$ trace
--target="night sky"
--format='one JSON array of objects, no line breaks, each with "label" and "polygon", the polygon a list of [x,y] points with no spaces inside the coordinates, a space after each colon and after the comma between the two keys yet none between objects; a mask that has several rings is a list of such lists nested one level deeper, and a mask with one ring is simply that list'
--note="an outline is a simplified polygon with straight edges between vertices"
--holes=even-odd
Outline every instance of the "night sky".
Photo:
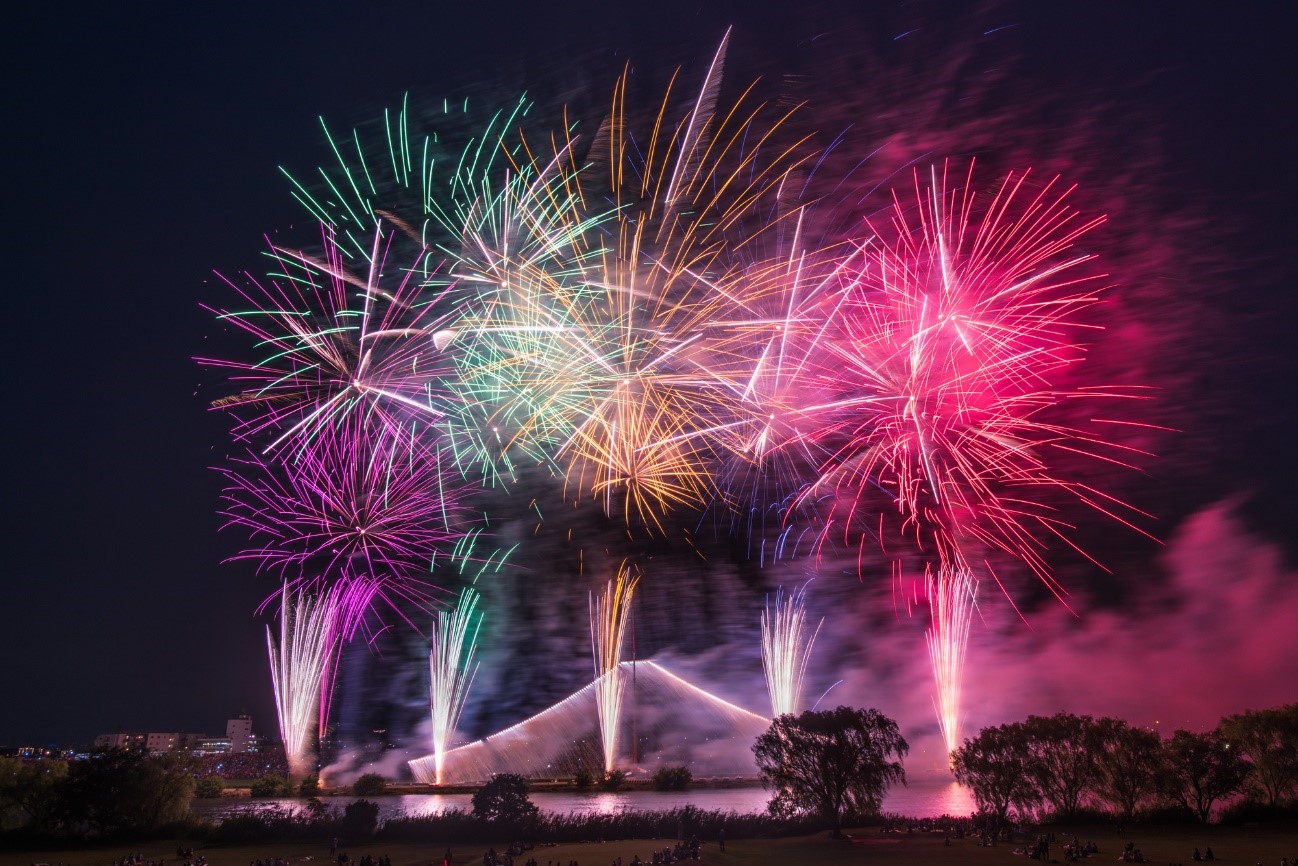
[{"label": "night sky", "polygon": [[[1208,726],[1222,713],[1298,699],[1298,508],[1295,501],[1298,383],[1294,138],[1295,29],[1285,4],[1154,3],[848,4],[676,3],[138,3],[86,11],[34,3],[10,14],[7,38],[9,302],[7,548],[2,597],[4,682],[0,745],[85,742],[112,729],[222,732],[225,718],[247,710],[262,734],[274,731],[262,625],[253,612],[273,583],[245,565],[222,565],[239,540],[218,530],[219,478],[210,469],[228,449],[224,420],[207,410],[216,377],[194,363],[218,331],[199,304],[228,301],[212,272],[257,267],[263,234],[305,222],[277,165],[303,170],[329,159],[317,118],[347,130],[403,97],[511,102],[524,90],[548,105],[603,99],[627,58],[656,77],[680,65],[698,76],[728,25],[734,25],[730,71],[737,79],[801,75],[809,113],[832,133],[853,110],[887,113],[891,102],[926,99],[912,84],[941,74],[944,49],[999,71],[985,137],[1068,169],[1096,196],[1135,203],[1109,211],[1111,230],[1130,247],[1157,246],[1168,254],[1114,275],[1134,274],[1128,349],[1096,353],[1108,372],[1130,366],[1160,391],[1148,420],[1175,428],[1122,493],[1157,514],[1148,527],[1165,548],[1114,534],[1111,576],[1073,564],[1061,578],[1082,591],[1076,617],[1043,606],[1033,629],[1015,633],[993,613],[975,631],[970,687],[987,701],[970,718],[989,723],[1065,708]],[[1050,147],[1054,133],[1093,136],[1086,148]],[[925,688],[896,707],[874,693],[884,712],[928,704]],[[898,56],[920,71],[872,76]],[[1164,706],[1182,681],[1205,690]],[[1146,689],[1142,679],[1156,670],[1173,685]]]}]

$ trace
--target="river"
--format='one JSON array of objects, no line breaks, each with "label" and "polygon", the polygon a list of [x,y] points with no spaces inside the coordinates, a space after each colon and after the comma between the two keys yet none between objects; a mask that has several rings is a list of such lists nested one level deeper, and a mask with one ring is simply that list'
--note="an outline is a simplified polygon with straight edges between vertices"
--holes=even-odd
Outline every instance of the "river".
[{"label": "river", "polygon": [[[759,813],[764,811],[770,795],[759,787],[707,788],[682,792],[635,790],[616,792],[534,792],[529,797],[542,811],[559,814],[604,814],[627,810],[638,811],[665,811],[690,805],[706,811],[732,811],[738,813]],[[907,787],[895,787],[884,797],[883,812],[919,818],[944,815],[968,815],[974,811],[972,796],[966,789],[947,778],[913,780]],[[472,794],[409,794],[366,798],[380,804],[380,821],[401,815],[420,816],[455,809],[471,811]],[[193,808],[198,815],[214,820],[270,808],[300,809],[303,800],[257,800],[221,798],[212,800],[195,800]],[[340,809],[355,798],[332,797],[324,799],[326,804]]]}]

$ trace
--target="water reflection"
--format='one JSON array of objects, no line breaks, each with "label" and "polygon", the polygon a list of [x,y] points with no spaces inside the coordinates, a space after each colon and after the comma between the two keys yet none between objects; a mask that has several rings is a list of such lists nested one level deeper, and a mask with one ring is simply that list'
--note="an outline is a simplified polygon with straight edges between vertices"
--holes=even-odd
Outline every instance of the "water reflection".
[{"label": "water reflection", "polygon": [[[706,811],[732,811],[743,814],[764,813],[769,796],[765,790],[754,788],[702,789],[683,792],[630,791],[614,792],[541,792],[532,794],[531,798],[542,811],[557,814],[571,813],[609,815],[625,810],[666,811],[691,805]],[[914,780],[907,786],[891,790],[883,803],[883,811],[913,817],[934,817],[945,814],[968,815],[976,809],[970,792],[948,778]],[[471,811],[472,794],[420,794],[369,798],[379,804],[381,821],[402,815],[423,816],[455,809]],[[304,807],[302,800],[255,800],[224,798],[216,800],[199,800],[194,803],[194,811],[213,820],[221,820],[234,815],[274,810],[299,811]],[[340,796],[323,799],[327,808],[340,810],[356,798]]]}]

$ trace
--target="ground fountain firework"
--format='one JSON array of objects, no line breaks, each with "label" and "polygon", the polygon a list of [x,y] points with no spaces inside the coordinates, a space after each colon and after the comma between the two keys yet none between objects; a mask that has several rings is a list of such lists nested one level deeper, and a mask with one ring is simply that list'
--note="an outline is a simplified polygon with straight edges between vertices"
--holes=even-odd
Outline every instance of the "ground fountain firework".
[{"label": "ground fountain firework", "polygon": [[434,780],[438,785],[443,782],[444,758],[459,721],[476,669],[474,658],[480,619],[476,614],[478,595],[471,589],[465,589],[452,611],[438,611],[431,634],[429,656],[433,751],[434,757]]},{"label": "ground fountain firework", "polygon": [[773,717],[800,712],[802,687],[812,648],[823,621],[818,622],[814,630],[808,631],[806,608],[806,584],[786,596],[782,588],[778,589],[773,606],[768,600],[761,617],[762,659]]},{"label": "ground fountain firework", "polygon": [[611,773],[616,767],[618,730],[624,687],[621,663],[621,652],[634,594],[639,578],[638,571],[623,563],[616,578],[607,583],[603,593],[597,597],[592,593],[590,599],[590,623],[595,672],[595,693],[603,755],[604,773]]}]

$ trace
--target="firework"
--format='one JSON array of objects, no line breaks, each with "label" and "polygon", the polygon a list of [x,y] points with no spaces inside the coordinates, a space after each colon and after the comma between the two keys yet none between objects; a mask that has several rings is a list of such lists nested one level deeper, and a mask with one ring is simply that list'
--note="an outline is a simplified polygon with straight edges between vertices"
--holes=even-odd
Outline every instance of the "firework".
[{"label": "firework", "polygon": [[565,477],[571,497],[600,500],[606,512],[660,530],[662,515],[676,507],[702,505],[712,493],[708,431],[727,427],[730,408],[742,388],[721,374],[707,348],[711,333],[725,326],[736,297],[748,290],[745,249],[773,229],[764,209],[777,199],[784,180],[798,164],[798,145],[776,145],[773,135],[785,118],[766,119],[767,110],[748,94],[720,109],[718,97],[725,49],[724,41],[688,111],[674,119],[671,87],[645,135],[637,135],[625,109],[626,76],[618,81],[607,117],[589,138],[571,132],[561,139],[554,159],[532,175],[563,179],[561,196],[558,183],[528,187],[546,193],[528,209],[512,199],[509,211],[541,214],[523,237],[544,239],[545,267],[506,266],[499,234],[473,247],[498,257],[491,273],[479,266],[480,280],[491,288],[460,324],[463,370],[470,399],[491,407],[488,421],[504,452],[515,450],[552,465]]},{"label": "firework", "polygon": [[837,526],[848,529],[878,490],[890,496],[904,529],[924,548],[953,554],[966,544],[981,543],[1027,561],[1045,581],[1050,577],[1039,553],[1041,533],[1061,535],[1067,527],[1031,496],[1034,487],[1064,491],[1109,514],[1110,502],[1086,485],[1056,477],[1048,460],[1051,452],[1117,461],[1122,447],[1045,419],[1046,411],[1067,399],[1113,394],[1056,389],[1059,371],[1082,358],[1080,313],[1099,299],[1102,276],[1081,270],[1093,256],[1072,250],[1074,243],[1101,221],[1083,219],[1052,182],[1034,189],[1023,175],[1009,175],[988,204],[976,213],[971,175],[959,186],[933,171],[926,187],[916,177],[917,219],[897,202],[890,244],[876,236],[860,244],[851,265],[840,270],[843,296],[831,337],[824,341],[829,365],[819,375],[827,388],[833,382],[842,397],[808,409],[825,421],[812,436],[833,451],[813,489],[835,492]]},{"label": "firework", "polygon": [[280,601],[279,641],[271,627],[267,627],[267,642],[277,714],[291,778],[300,781],[308,776],[312,768],[311,734],[317,730],[328,675],[338,649],[338,619],[340,600],[337,588],[314,594],[285,589]]},{"label": "firework", "polygon": [[1025,562],[1060,596],[1042,555],[1045,535],[1066,536],[1066,526],[1040,492],[1063,491],[1110,515],[1114,503],[1087,485],[1053,475],[1051,454],[1083,455],[1121,463],[1123,449],[1088,432],[1048,421],[1049,411],[1065,400],[1115,394],[1057,389],[1060,371],[1082,358],[1080,313],[1099,299],[1103,278],[1084,267],[1092,257],[1073,246],[1101,221],[1083,219],[1053,181],[1034,188],[1026,175],[1009,175],[985,206],[975,200],[971,169],[963,184],[933,169],[924,184],[916,173],[914,211],[896,201],[889,229],[860,242],[838,272],[840,296],[825,340],[826,362],[818,376],[824,389],[837,388],[840,397],[806,409],[824,421],[812,436],[831,455],[804,496],[827,496],[832,504],[825,534],[863,532],[880,491],[890,499],[902,533],[942,565],[930,585],[935,621],[930,636],[944,732],[949,744],[957,741],[959,679],[973,594],[965,551],[978,548],[1000,550]]},{"label": "firework", "polygon": [[773,608],[768,599],[761,617],[762,645],[762,660],[773,717],[799,712],[802,685],[811,650],[824,619],[808,635],[806,619],[806,584],[786,597],[781,587],[777,592]]},{"label": "firework", "polygon": [[425,578],[436,547],[459,536],[452,528],[460,490],[439,467],[439,455],[423,444],[417,425],[398,428],[352,419],[334,434],[319,437],[289,462],[272,462],[253,454],[220,469],[229,483],[224,493],[227,525],[245,528],[253,544],[234,558],[252,560],[285,576],[291,586],[317,586],[347,575],[365,576],[378,583],[377,595],[395,608],[402,597],[426,608],[431,590]]},{"label": "firework", "polygon": [[474,659],[476,640],[481,621],[475,614],[478,596],[472,589],[465,589],[453,610],[438,612],[432,629],[429,654],[432,733],[436,784],[443,783],[444,756],[451,738],[455,731],[477,668]]},{"label": "firework", "polygon": [[620,666],[621,647],[629,616],[631,602],[639,578],[635,571],[623,563],[616,578],[608,582],[601,597],[590,596],[591,637],[595,671],[596,703],[603,750],[605,773],[611,772],[615,768],[617,733],[624,684]]},{"label": "firework", "polygon": [[396,231],[379,224],[374,228],[364,272],[354,274],[334,229],[322,224],[322,255],[318,256],[272,244],[270,252],[277,268],[263,280],[246,275],[246,285],[221,277],[247,304],[245,309],[211,311],[255,339],[263,357],[253,363],[200,359],[200,363],[228,370],[237,392],[212,404],[236,414],[235,437],[250,441],[268,441],[262,450],[267,454],[290,442],[303,445],[349,419],[364,417],[370,422],[398,426],[411,416],[433,424],[447,414],[437,390],[449,369],[437,345],[444,321],[438,315],[449,290],[430,297],[428,291],[435,268],[429,252],[424,248],[404,267],[388,257]]},{"label": "firework", "polygon": [[926,582],[932,615],[926,637],[937,693],[934,705],[948,754],[959,747],[961,696],[965,656],[971,619],[976,600],[977,582],[967,568],[941,568],[935,576],[930,569]]}]

